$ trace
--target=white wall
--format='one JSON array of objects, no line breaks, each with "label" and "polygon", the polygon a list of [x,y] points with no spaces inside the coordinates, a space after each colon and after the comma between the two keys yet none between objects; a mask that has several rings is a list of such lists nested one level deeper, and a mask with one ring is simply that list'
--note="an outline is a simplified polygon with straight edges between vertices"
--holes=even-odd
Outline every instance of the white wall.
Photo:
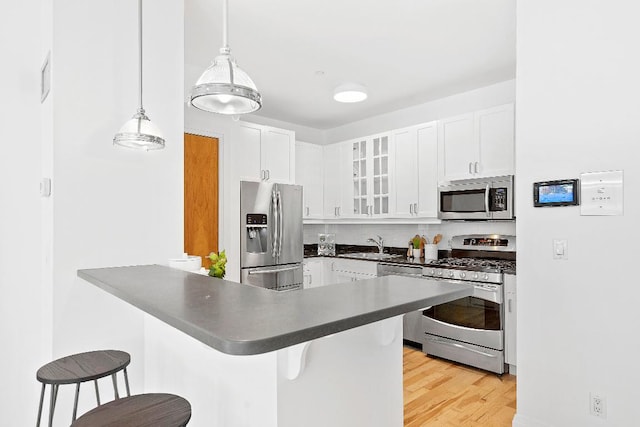
[{"label": "white wall", "polygon": [[2,347],[0,354],[0,365],[4,367],[3,386],[0,392],[0,410],[2,420],[11,421],[11,425],[32,425],[35,421],[39,392],[35,377],[35,373],[42,359],[50,356],[50,303],[50,295],[44,287],[42,278],[41,251],[43,236],[41,221],[42,203],[38,192],[42,152],[41,141],[40,68],[44,59],[46,28],[41,31],[40,16],[48,13],[41,0],[27,0],[7,5],[0,16],[0,49],[2,53],[3,69],[0,81],[0,116],[2,120],[0,135],[3,153],[0,157],[0,308],[0,340]]},{"label": "white wall", "polygon": [[[640,3],[629,0],[601,1],[541,0],[517,2],[517,85],[516,126],[518,273],[518,385],[516,426],[628,426],[637,424],[637,386],[640,382],[640,372],[637,368],[638,307],[640,289],[634,276],[638,262],[636,246],[640,233],[637,223],[640,217],[638,151],[640,128],[640,56],[636,54],[640,31],[637,21],[640,11]],[[532,182],[547,179],[578,178],[581,172],[615,170],[624,170],[625,188],[624,216],[606,217],[580,216],[580,207],[536,209],[531,206]],[[606,397],[607,416],[605,420],[589,415],[589,392]],[[569,260],[552,260],[553,238],[568,238]]]},{"label": "white wall", "polygon": [[[54,356],[118,343],[130,347],[135,362],[143,346],[136,341],[143,324],[141,316],[121,318],[107,308],[94,305],[95,289],[75,276],[78,268],[154,263],[166,263],[167,259],[179,255],[183,249],[182,167],[183,159],[182,63],[183,59],[183,5],[181,1],[163,0],[144,3],[144,105],[150,118],[164,132],[166,149],[147,153],[115,148],[111,139],[120,126],[134,114],[137,107],[137,4],[127,0],[97,3],[76,0],[56,4],[54,10],[54,184]],[[123,334],[119,338],[100,335],[106,322],[121,322]],[[131,373],[136,379],[136,368]]]},{"label": "white wall", "polygon": [[[38,367],[56,357],[74,352],[116,347],[132,353],[130,372],[133,392],[144,392],[142,316],[130,307],[97,303],[102,291],[75,277],[79,268],[164,262],[182,252],[183,239],[182,182],[183,2],[170,0],[145,1],[145,106],[150,117],[164,132],[168,147],[161,152],[139,153],[113,148],[112,136],[137,108],[137,3],[125,0],[102,2],[30,0],[4,7],[0,27],[3,57],[12,67],[5,67],[0,105],[3,121],[0,131],[6,154],[0,157],[0,197],[3,207],[0,211],[0,261],[2,366],[10,367],[0,399],[1,418],[15,425],[34,425],[41,385],[34,379]],[[48,50],[52,52],[52,91],[44,104],[40,106],[39,69]],[[73,387],[61,387],[56,422],[63,423],[70,421]],[[37,191],[41,174],[53,178],[52,198],[41,200]],[[90,387],[81,396],[80,412],[95,404]],[[106,333],[108,325],[121,327],[118,337]]]},{"label": "white wall", "polygon": [[325,131],[325,143],[334,143],[396,129],[440,119],[495,106],[515,102],[515,80],[510,80],[485,87],[447,97],[437,100],[369,118]]},{"label": "white wall", "polygon": [[450,250],[449,239],[455,235],[470,234],[497,234],[514,235],[516,230],[515,221],[496,221],[492,222],[445,222],[441,224],[336,224],[304,225],[304,244],[318,244],[318,233],[335,233],[336,243],[341,244],[362,245],[375,246],[366,239],[379,235],[383,238],[385,247],[408,247],[409,240],[417,234],[426,237],[431,241],[436,234],[443,234],[442,242],[437,246],[441,250]]}]

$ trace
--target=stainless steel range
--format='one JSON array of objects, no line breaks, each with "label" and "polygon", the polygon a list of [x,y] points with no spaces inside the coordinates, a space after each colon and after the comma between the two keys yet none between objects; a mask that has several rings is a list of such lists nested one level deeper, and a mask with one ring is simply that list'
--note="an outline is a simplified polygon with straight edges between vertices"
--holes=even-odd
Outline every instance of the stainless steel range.
[{"label": "stainless steel range", "polygon": [[424,334],[422,344],[425,353],[477,367],[501,374],[505,372],[504,357],[504,312],[503,271],[507,269],[515,269],[516,243],[515,236],[499,235],[467,235],[453,237],[451,243],[451,257],[433,261],[422,269],[422,274],[425,279],[432,279],[461,283],[468,283],[475,288],[472,296],[427,308],[423,311],[422,324]]}]

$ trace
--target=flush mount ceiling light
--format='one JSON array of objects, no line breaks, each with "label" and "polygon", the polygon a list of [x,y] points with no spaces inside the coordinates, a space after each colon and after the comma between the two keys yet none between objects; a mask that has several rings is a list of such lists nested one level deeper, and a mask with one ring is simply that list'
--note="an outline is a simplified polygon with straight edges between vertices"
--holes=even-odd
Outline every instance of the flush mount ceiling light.
[{"label": "flush mount ceiling light", "polygon": [[334,93],[334,100],[344,103],[352,103],[364,101],[367,97],[367,93],[365,87],[361,85],[353,83],[349,83],[338,86],[335,90]]},{"label": "flush mount ceiling light", "polygon": [[220,50],[220,54],[215,58],[213,63],[206,69],[193,87],[190,100],[191,105],[201,110],[227,115],[235,115],[251,113],[261,108],[262,104],[262,98],[251,78],[238,66],[230,55],[230,49],[228,45],[228,30],[227,26],[228,16],[228,0],[223,0],[223,45]]},{"label": "flush mount ceiling light", "polygon": [[139,58],[139,106],[135,115],[121,127],[118,133],[114,136],[113,143],[115,145],[128,148],[147,151],[150,150],[163,149],[165,145],[165,141],[160,130],[153,124],[145,113],[142,101],[142,4],[142,0],[138,0],[138,36]]}]

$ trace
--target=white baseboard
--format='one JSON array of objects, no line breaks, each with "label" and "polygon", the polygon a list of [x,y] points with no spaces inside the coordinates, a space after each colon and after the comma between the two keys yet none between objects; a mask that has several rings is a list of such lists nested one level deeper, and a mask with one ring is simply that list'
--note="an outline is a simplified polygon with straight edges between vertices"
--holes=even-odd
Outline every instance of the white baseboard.
[{"label": "white baseboard", "polygon": [[542,422],[536,419],[516,413],[513,419],[512,423],[512,427],[553,427],[550,425]]}]

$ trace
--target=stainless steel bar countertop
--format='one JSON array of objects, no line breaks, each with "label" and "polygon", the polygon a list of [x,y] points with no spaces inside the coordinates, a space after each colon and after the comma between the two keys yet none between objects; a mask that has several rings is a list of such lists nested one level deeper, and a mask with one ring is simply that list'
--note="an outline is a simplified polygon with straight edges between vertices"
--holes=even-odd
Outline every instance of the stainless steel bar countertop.
[{"label": "stainless steel bar countertop", "polygon": [[446,283],[438,281],[396,276],[390,276],[294,291],[278,292],[158,265],[142,265],[78,270],[79,277],[219,351],[233,355],[249,355],[269,352],[434,305],[471,295],[473,290],[470,285]]}]

